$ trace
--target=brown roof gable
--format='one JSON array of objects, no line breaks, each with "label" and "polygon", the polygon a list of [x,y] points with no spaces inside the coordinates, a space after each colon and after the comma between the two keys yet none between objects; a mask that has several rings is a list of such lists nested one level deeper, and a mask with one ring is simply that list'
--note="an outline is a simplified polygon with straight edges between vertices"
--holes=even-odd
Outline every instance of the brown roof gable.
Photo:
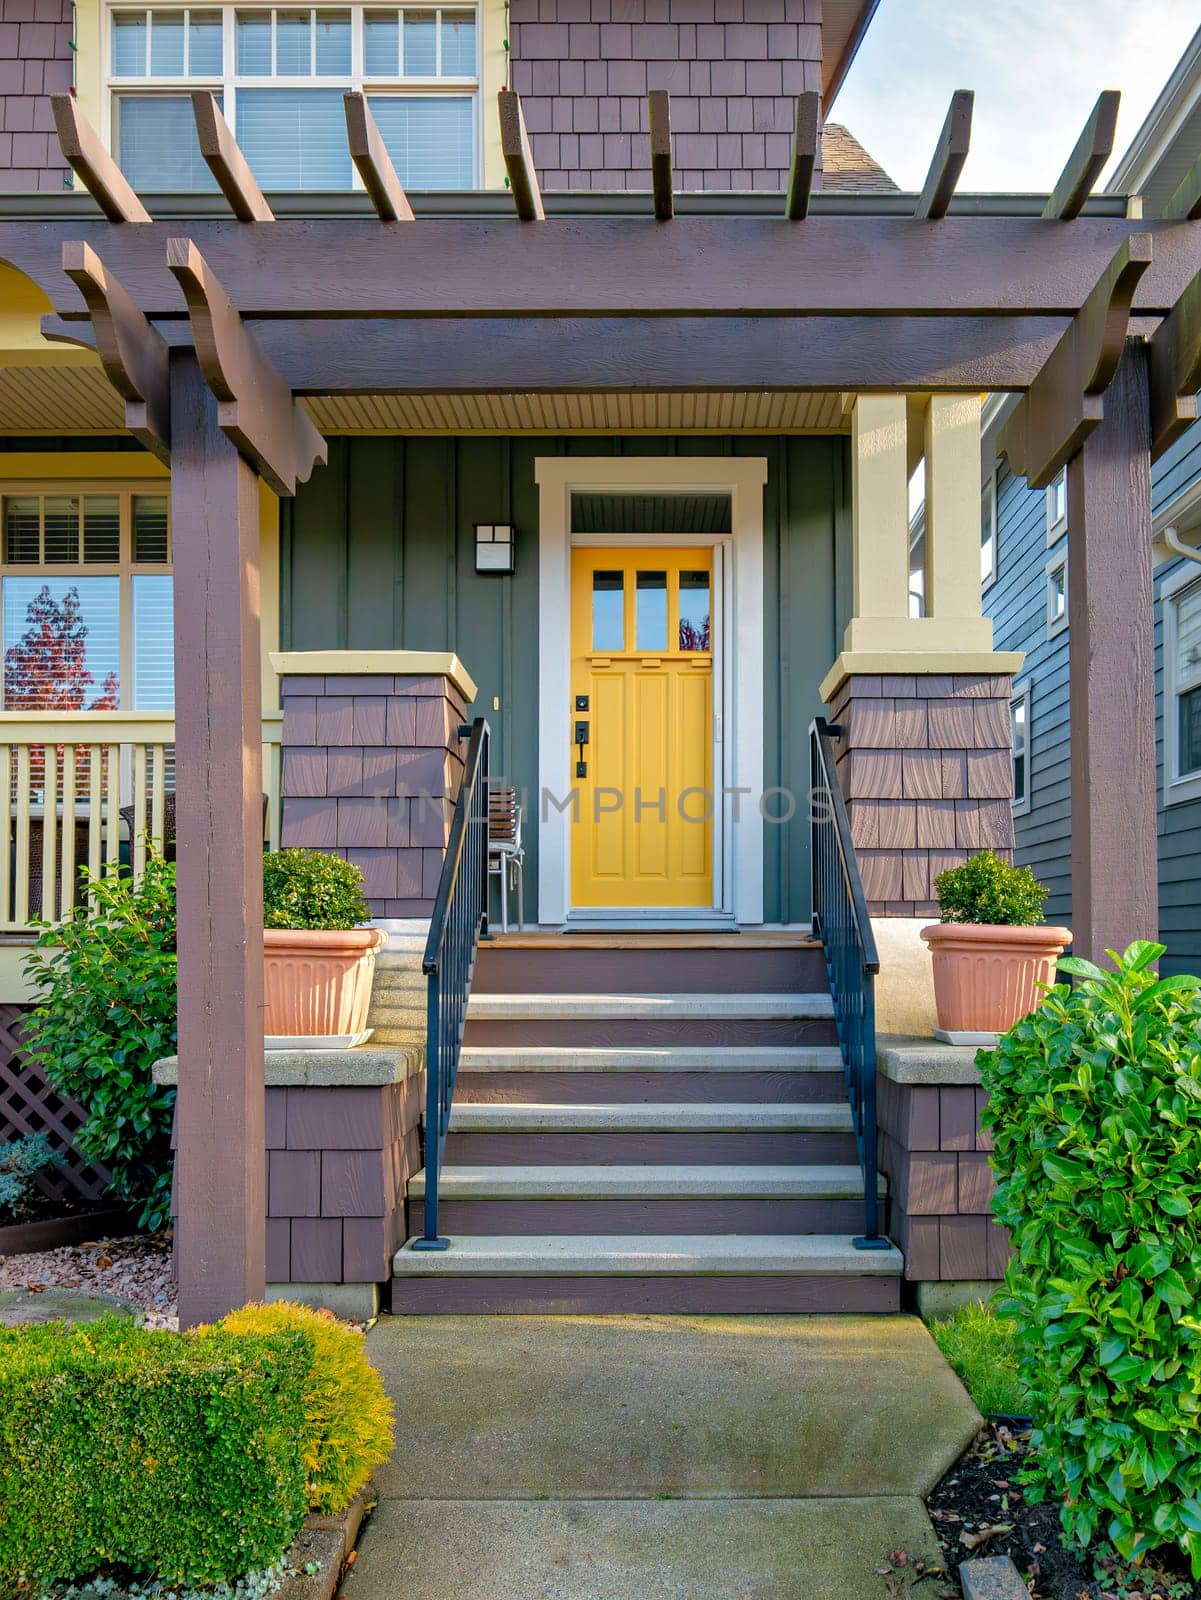
[{"label": "brown roof gable", "polygon": [[898,186],[873,159],[844,125],[826,122],[822,136],[822,161],[823,169],[822,188],[826,191],[892,193],[900,192]]}]

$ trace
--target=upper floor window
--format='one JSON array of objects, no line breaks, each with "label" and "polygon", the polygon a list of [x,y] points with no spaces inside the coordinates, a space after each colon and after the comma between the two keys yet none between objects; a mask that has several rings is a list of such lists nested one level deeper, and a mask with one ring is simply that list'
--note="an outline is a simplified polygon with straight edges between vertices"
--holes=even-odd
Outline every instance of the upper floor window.
[{"label": "upper floor window", "polygon": [[981,582],[983,588],[992,583],[997,577],[998,543],[998,526],[996,472],[995,467],[983,485],[981,500]]},{"label": "upper floor window", "polygon": [[1067,471],[1063,468],[1046,488],[1046,538],[1048,544],[1053,543],[1067,530]]},{"label": "upper floor window", "polygon": [[1046,621],[1048,638],[1054,637],[1068,627],[1068,557],[1064,555],[1049,562],[1045,570],[1046,592]]},{"label": "upper floor window", "polygon": [[105,486],[85,491],[23,489],[0,497],[0,642],[3,652],[3,709],[11,711],[173,710],[173,598],[168,497],[165,493]]},{"label": "upper floor window", "polygon": [[1031,806],[1031,686],[1028,681],[1018,688],[1010,702],[1011,724],[1011,748],[1013,779],[1013,809],[1016,814],[1029,813]]},{"label": "upper floor window", "polygon": [[199,87],[214,92],[256,179],[264,190],[345,191],[360,186],[348,150],[343,98],[347,89],[364,90],[402,184],[414,190],[465,189],[477,183],[478,12],[470,7],[374,6],[291,8],[255,5],[166,9],[119,6],[110,8],[108,70],[114,151],[132,187],[143,192],[214,189],[214,181],[199,152],[189,94]]},{"label": "upper floor window", "polygon": [[1164,592],[1164,669],[1165,798],[1170,802],[1194,797],[1201,792],[1201,583],[1187,571],[1180,574],[1175,592]]}]

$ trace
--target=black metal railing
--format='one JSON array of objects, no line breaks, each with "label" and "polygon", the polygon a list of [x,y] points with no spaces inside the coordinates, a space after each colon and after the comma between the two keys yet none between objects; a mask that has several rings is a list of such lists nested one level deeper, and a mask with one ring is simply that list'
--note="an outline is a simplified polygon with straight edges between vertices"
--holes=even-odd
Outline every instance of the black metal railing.
[{"label": "black metal railing", "polygon": [[839,732],[819,716],[811,725],[811,858],[814,931],[822,940],[864,1184],[865,1206],[864,1235],[854,1241],[860,1248],[883,1248],[887,1243],[880,1233],[877,1171],[876,1068],[874,981],[879,962],[852,839],[846,806],[835,770],[834,740]]},{"label": "black metal railing", "polygon": [[430,1250],[447,1249],[450,1241],[438,1233],[439,1183],[457,1075],[478,941],[488,927],[488,792],[490,731],[486,720],[478,718],[463,733],[469,735],[466,762],[436,896],[423,963],[427,984],[427,1081],[424,1160],[425,1168],[424,1232],[411,1248]]}]

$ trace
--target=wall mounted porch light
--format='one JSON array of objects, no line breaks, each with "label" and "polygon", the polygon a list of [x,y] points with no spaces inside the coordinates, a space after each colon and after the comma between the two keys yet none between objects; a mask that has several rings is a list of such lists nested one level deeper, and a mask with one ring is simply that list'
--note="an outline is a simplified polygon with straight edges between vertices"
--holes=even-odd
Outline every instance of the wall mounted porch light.
[{"label": "wall mounted porch light", "polygon": [[511,524],[475,524],[475,569],[477,573],[495,575],[513,574],[515,567],[515,531]]}]

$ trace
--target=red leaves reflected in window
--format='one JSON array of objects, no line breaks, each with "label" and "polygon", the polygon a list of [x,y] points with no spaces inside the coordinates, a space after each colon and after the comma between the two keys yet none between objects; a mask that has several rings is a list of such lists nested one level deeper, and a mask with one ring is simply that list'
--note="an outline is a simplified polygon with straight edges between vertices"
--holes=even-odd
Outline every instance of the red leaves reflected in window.
[{"label": "red leaves reflected in window", "polygon": [[87,664],[88,627],[83,618],[78,587],[73,586],[57,601],[46,584],[26,608],[26,629],[20,640],[6,649],[4,665],[4,703],[7,710],[43,711],[114,710],[119,708],[119,685],[117,673],[110,670],[103,678],[98,695],[88,697],[96,679]]}]

